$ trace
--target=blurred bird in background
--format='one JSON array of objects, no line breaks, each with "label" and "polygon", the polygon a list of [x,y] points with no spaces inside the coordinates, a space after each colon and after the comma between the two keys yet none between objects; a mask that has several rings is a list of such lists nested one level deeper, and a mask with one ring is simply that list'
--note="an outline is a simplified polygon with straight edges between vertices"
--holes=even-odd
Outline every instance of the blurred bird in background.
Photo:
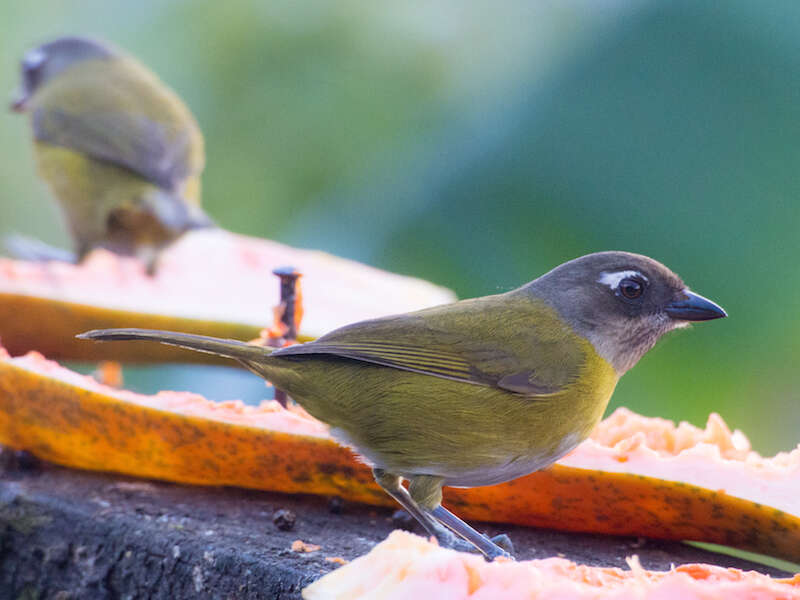
[{"label": "blurred bird in background", "polygon": [[[59,202],[75,245],[75,258],[80,262],[93,248],[105,248],[119,254],[141,258],[152,274],[160,251],[188,230],[214,225],[200,207],[200,178],[205,162],[203,136],[193,116],[181,99],[138,61],[107,44],[79,37],[63,37],[30,50],[21,61],[21,89],[11,108],[30,114],[36,161],[41,174]],[[17,238],[18,254],[34,247]]]}]

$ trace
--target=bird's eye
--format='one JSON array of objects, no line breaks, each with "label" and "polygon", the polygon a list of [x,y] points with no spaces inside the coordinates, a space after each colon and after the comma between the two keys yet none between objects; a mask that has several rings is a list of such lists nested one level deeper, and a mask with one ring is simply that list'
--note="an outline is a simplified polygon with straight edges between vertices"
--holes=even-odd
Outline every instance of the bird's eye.
[{"label": "bird's eye", "polygon": [[642,294],[644,290],[644,283],[637,278],[632,278],[628,277],[621,280],[618,287],[619,291],[625,298],[633,300],[639,298]]}]

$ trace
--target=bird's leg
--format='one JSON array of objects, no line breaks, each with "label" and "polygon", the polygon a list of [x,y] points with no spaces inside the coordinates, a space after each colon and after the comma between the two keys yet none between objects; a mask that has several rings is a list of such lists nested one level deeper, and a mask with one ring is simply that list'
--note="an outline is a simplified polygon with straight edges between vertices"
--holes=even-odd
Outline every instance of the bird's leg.
[{"label": "bird's leg", "polygon": [[158,268],[158,264],[160,256],[160,252],[159,248],[151,244],[140,244],[135,250],[135,256],[144,264],[146,274],[151,277],[155,276]]},{"label": "bird's leg", "polygon": [[441,505],[443,478],[438,476],[420,475],[409,478],[409,494],[411,498],[427,516],[431,517],[457,534],[473,545],[490,560],[500,556],[513,558],[510,553],[500,546],[497,542],[507,547],[511,546],[510,539],[505,535],[498,536],[491,540],[477,531]]},{"label": "bird's leg", "polygon": [[401,484],[401,478],[395,474],[389,473],[382,469],[374,468],[373,475],[380,487],[399,503],[404,509],[422,525],[429,534],[435,537],[440,546],[455,549],[461,551],[470,551],[475,549],[474,545],[462,540],[424,511],[417,504]]},{"label": "bird's leg", "polygon": [[93,245],[88,242],[82,241],[76,241],[75,248],[75,263],[78,264],[82,263],[90,252],[92,251]]}]

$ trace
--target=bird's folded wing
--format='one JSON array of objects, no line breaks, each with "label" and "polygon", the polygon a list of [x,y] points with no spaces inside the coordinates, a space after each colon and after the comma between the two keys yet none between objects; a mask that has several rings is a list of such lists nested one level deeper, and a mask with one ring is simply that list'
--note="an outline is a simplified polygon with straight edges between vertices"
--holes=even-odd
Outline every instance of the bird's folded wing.
[{"label": "bird's folded wing", "polygon": [[464,358],[444,351],[401,345],[394,342],[365,341],[358,343],[341,342],[337,343],[330,343],[319,342],[287,347],[274,352],[272,356],[307,355],[328,354],[421,373],[478,384],[488,385],[492,382],[484,376]]},{"label": "bird's folded wing", "polygon": [[[348,326],[326,335],[314,342],[283,348],[272,353],[275,357],[336,356],[462,382],[499,388],[527,396],[553,395],[578,378],[585,356],[568,331],[553,336],[552,327],[537,325],[535,320],[525,319],[526,327],[518,326],[519,311],[509,311],[501,304],[499,309],[489,303],[476,312],[476,301],[470,301],[443,308],[428,309],[409,315],[367,321]],[[473,319],[464,319],[471,314]]]},{"label": "bird's folded wing", "polygon": [[170,190],[188,174],[183,160],[189,141],[189,137],[169,139],[163,126],[142,116],[109,113],[93,115],[62,110],[37,108],[33,115],[33,127],[36,140],[71,149],[96,159],[105,161],[130,170],[162,188]]}]

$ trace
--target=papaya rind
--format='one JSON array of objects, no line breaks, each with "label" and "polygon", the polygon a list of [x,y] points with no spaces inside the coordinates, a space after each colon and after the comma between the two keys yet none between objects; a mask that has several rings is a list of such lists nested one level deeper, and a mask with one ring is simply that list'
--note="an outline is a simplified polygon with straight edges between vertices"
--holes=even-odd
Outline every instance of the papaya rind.
[{"label": "papaya rind", "polygon": [[[235,365],[232,361],[209,354],[192,352],[170,346],[141,342],[132,342],[128,344],[106,344],[92,343],[74,338],[77,334],[93,329],[124,327],[136,327],[168,330],[244,340],[257,338],[261,329],[255,325],[134,312],[18,294],[0,293],[0,330],[2,345],[13,355],[20,355],[35,349],[54,359],[95,361],[114,360],[129,363],[155,363],[172,362]],[[311,337],[301,336],[301,341],[310,341]]]}]

